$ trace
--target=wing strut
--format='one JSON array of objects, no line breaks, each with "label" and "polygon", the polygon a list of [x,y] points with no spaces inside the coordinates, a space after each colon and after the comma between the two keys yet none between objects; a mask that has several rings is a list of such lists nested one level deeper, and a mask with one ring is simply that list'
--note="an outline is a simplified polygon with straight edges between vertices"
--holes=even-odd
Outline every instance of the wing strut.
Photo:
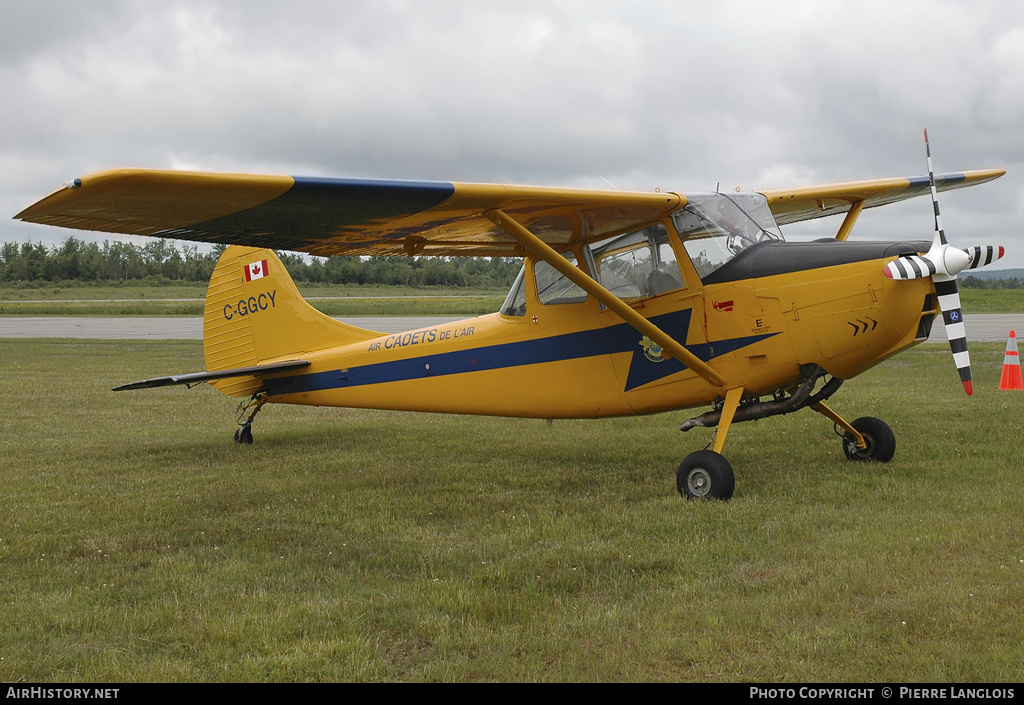
[{"label": "wing strut", "polygon": [[711,384],[719,387],[724,386],[725,380],[720,374],[651,322],[563,257],[519,223],[498,208],[485,211],[486,216],[534,255],[542,259],[589,294],[593,296],[642,334],[662,347],[663,354],[676,358]]},{"label": "wing strut", "polygon": [[864,198],[853,202],[835,238],[836,240],[843,241],[847,239],[863,208],[866,201]]}]

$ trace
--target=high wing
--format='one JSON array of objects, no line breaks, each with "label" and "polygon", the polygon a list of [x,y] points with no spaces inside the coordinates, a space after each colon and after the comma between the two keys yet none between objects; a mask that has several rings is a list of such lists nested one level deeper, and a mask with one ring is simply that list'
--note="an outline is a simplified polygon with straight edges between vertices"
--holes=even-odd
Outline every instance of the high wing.
[{"label": "high wing", "polygon": [[523,246],[485,214],[500,209],[556,250],[577,240],[610,235],[649,223],[681,207],[686,202],[674,193],[634,193],[462,183],[308,178],[146,170],[116,170],[99,172],[74,181],[15,216],[21,220],[69,228],[296,251],[320,256],[358,255],[524,256]]},{"label": "high wing", "polygon": [[[848,212],[854,207],[860,209],[881,206],[930,193],[929,176],[881,179],[790,189],[764,190],[760,192],[768,198],[768,203],[777,223],[781,225]],[[945,191],[984,183],[1003,175],[1005,170],[980,170],[959,173],[935,175],[936,191]]]},{"label": "high wing", "polygon": [[[651,193],[438,182],[312,178],[130,169],[103,171],[78,179],[14,216],[24,221],[77,229],[296,251],[320,256],[348,255],[524,256],[523,238],[514,237],[494,216],[500,212],[557,251],[579,241],[601,238],[641,227],[686,205],[686,197],[675,193]],[[763,192],[779,225],[878,206],[929,193],[927,176],[865,181]],[[1005,173],[999,169],[936,176],[937,191],[984,183]]]}]

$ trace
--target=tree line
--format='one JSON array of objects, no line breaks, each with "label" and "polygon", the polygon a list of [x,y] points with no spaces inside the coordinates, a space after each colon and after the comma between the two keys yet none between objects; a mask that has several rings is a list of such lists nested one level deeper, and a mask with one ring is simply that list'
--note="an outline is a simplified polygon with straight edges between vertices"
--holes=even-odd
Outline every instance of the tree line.
[{"label": "tree line", "polygon": [[[49,247],[41,243],[5,243],[0,250],[0,283],[53,283],[76,282],[115,283],[134,281],[181,281],[206,283],[210,278],[217,261],[225,246],[216,244],[211,251],[201,252],[197,245],[185,243],[179,246],[167,239],[154,239],[141,246],[119,241],[87,242],[71,236],[58,245]],[[331,284],[392,285],[418,287],[509,288],[521,266],[521,260],[515,258],[369,257],[335,256],[327,258],[309,258],[293,253],[278,253],[293,279],[300,282]],[[1019,278],[982,278],[969,274],[959,278],[963,288],[986,289],[1024,289],[1024,281]]]},{"label": "tree line", "polygon": [[[197,245],[187,244],[178,245],[166,239],[154,239],[141,246],[120,241],[88,242],[69,236],[59,245],[48,247],[42,243],[5,243],[0,250],[0,283],[58,283],[77,282],[118,283],[134,281],[162,282],[167,281],[207,282],[225,245],[215,245],[211,251],[202,252]],[[398,285],[416,287],[509,288],[521,266],[522,261],[514,258],[369,257],[336,256],[328,258],[309,258],[293,253],[278,253],[293,279],[300,282],[336,284]]]},{"label": "tree line", "polygon": [[980,289],[1020,289],[1024,288],[1024,281],[1017,277],[1001,278],[982,278],[972,275],[968,275],[959,277],[960,285],[965,288]]}]

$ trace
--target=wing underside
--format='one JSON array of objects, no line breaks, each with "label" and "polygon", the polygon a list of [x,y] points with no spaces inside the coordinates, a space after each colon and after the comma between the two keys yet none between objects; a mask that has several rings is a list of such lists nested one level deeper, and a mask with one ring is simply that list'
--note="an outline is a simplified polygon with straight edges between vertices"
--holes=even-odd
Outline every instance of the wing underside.
[{"label": "wing underside", "polygon": [[602,237],[652,222],[682,205],[679,195],[668,193],[630,193],[437,182],[351,180],[134,170],[100,172],[78,180],[15,216],[23,220],[69,228],[298,251],[320,256],[355,255],[523,256],[522,246],[484,214],[500,208],[557,249],[579,239]]},{"label": "wing underside", "polygon": [[[646,193],[439,182],[308,178],[127,169],[100,172],[76,180],[15,216],[24,221],[77,229],[296,251],[319,256],[358,255],[524,256],[523,244],[492,218],[496,211],[502,212],[559,252],[578,242],[594,240],[642,227],[683,207],[687,198],[674,193]],[[929,193],[927,176],[762,191],[779,225],[846,212],[859,203],[869,208]],[[1002,170],[988,170],[936,176],[938,191],[982,183],[1002,175]]]},{"label": "wing underside", "polygon": [[[881,179],[790,189],[761,190],[768,199],[768,203],[777,223],[781,225],[848,212],[856,203],[862,203],[862,208],[878,207],[907,199],[930,194],[929,177],[925,176]],[[976,185],[990,181],[1004,174],[1004,170],[979,170],[959,173],[943,174],[935,177],[937,191],[946,191]]]}]

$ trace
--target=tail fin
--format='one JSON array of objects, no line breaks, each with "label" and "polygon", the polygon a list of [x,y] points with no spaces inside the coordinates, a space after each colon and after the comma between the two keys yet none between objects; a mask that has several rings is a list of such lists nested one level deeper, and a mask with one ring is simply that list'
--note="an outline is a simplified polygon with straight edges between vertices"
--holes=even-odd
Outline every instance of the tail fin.
[{"label": "tail fin", "polygon": [[[222,254],[211,277],[205,304],[203,342],[206,367],[209,372],[256,365],[288,358],[298,358],[310,352],[375,338],[379,333],[347,325],[320,313],[304,300],[281,261],[272,250],[230,245]],[[246,396],[258,390],[262,383],[255,376],[210,382],[221,391],[232,396]]]}]

